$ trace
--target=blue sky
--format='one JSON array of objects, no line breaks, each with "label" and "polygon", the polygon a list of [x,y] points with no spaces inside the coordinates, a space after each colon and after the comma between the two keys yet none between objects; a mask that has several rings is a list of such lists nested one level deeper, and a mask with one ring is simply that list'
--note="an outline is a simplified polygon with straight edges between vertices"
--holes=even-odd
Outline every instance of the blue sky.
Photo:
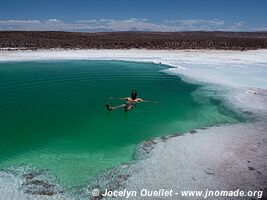
[{"label": "blue sky", "polygon": [[105,0],[5,0],[1,0],[0,5],[0,30],[52,30],[75,31],[125,31],[129,30],[162,31],[212,30],[249,31],[267,31],[267,1],[263,0],[164,0]]}]

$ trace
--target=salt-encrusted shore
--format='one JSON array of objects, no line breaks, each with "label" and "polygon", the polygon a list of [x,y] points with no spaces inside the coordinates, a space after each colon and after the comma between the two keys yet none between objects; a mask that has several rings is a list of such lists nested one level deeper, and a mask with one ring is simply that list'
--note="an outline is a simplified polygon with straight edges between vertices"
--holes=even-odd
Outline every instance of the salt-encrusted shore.
[{"label": "salt-encrusted shore", "polygon": [[[186,190],[204,190],[203,195],[206,190],[221,191],[234,191],[238,189],[244,191],[264,191],[264,196],[266,199],[267,185],[267,152],[266,147],[267,143],[267,139],[266,135],[267,131],[266,121],[261,123],[239,124],[228,126],[216,127],[212,127],[205,130],[195,130],[193,134],[188,133],[179,137],[175,137],[165,140],[154,140],[152,148],[148,153],[148,158],[136,162],[131,168],[134,173],[126,180],[124,187],[130,190],[139,191],[143,189],[152,190],[157,190],[161,188],[179,193],[180,195],[174,195],[173,199],[182,199],[181,195],[181,191]],[[228,199],[231,197],[213,197],[209,199]],[[251,197],[236,197],[233,199],[254,199]],[[193,197],[193,199],[203,199],[203,197]],[[159,199],[170,199],[170,197],[162,197]],[[136,199],[142,199],[139,195]],[[258,198],[257,194],[254,198]]]},{"label": "salt-encrusted shore", "polygon": [[[254,122],[215,127],[192,131],[181,136],[173,137],[165,137],[145,142],[139,146],[144,155],[138,157],[146,157],[130,165],[122,165],[121,172],[127,169],[127,173],[120,176],[117,180],[122,183],[116,183],[116,178],[107,184],[109,188],[120,189],[139,190],[145,188],[151,190],[156,190],[161,188],[172,189],[177,192],[184,190],[234,190],[238,189],[243,190],[267,190],[267,152],[266,148],[267,142],[267,50],[259,50],[242,52],[238,51],[198,50],[177,50],[173,51],[163,50],[134,50],[72,50],[18,51],[0,51],[0,61],[62,60],[122,60],[142,62],[151,62],[165,64],[171,67],[165,72],[180,75],[187,81],[192,81],[212,86],[211,91],[220,88],[225,88],[225,92],[217,95],[222,95],[234,106],[248,113],[253,113],[256,117]],[[251,197],[242,197],[234,199],[251,199]],[[168,199],[179,199],[182,197],[176,196]],[[85,193],[82,198],[89,197]],[[115,172],[120,175],[120,169]],[[2,195],[6,191],[0,191]],[[2,178],[0,173],[0,183]]]}]

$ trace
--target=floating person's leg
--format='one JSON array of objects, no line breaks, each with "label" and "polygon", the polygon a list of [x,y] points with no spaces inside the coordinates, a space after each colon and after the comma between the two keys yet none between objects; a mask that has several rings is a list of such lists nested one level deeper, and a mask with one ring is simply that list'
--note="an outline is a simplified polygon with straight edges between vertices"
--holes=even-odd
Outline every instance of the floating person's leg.
[{"label": "floating person's leg", "polygon": [[125,110],[124,108],[124,112],[130,111],[134,106],[133,104],[128,104],[124,106]]},{"label": "floating person's leg", "polygon": [[108,110],[109,111],[117,109],[117,108],[126,107],[126,104],[122,104],[114,107],[112,107],[108,104],[106,104],[106,107]]}]

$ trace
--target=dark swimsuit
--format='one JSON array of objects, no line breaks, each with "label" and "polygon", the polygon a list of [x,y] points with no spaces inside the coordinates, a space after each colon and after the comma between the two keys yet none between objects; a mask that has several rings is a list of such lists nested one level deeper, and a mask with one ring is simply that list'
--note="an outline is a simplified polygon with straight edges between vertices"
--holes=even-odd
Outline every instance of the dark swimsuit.
[{"label": "dark swimsuit", "polygon": [[134,107],[136,103],[137,102],[131,102],[127,101],[125,104],[125,107],[128,107],[126,108],[130,107]]}]

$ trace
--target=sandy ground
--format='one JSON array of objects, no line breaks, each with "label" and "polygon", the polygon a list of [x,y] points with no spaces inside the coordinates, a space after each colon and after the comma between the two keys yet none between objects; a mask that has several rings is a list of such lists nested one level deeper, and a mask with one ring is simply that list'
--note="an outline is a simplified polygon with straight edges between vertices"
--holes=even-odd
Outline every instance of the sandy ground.
[{"label": "sandy ground", "polygon": [[[78,50],[68,51],[59,50],[55,51],[0,51],[0,61],[52,60],[70,59],[103,60],[124,60],[161,63],[171,66],[170,71],[183,76],[187,79],[207,83],[216,84],[233,88],[227,98],[235,105],[258,116],[256,122],[251,123],[214,127],[194,131],[181,136],[157,139],[144,142],[141,146],[146,153],[146,158],[140,160],[129,166],[130,176],[123,177],[123,184],[119,184],[116,189],[125,189],[138,191],[142,189],[155,190],[162,188],[180,193],[181,190],[234,190],[238,188],[245,191],[252,190],[263,190],[266,198],[267,178],[267,90],[267,50],[260,50],[243,52],[233,51],[166,51],[132,50]],[[17,190],[21,186],[20,182],[12,184],[13,178],[6,174],[0,173],[0,193],[7,196],[12,193],[12,189]],[[146,198],[134,197],[131,199],[184,199],[180,196],[176,195],[172,197]],[[257,199],[257,197],[236,197],[232,199]],[[226,197],[212,197],[209,199],[231,199]],[[39,199],[35,197],[22,196],[26,199]],[[203,199],[203,197],[192,197],[188,199]],[[53,196],[49,198],[61,199],[61,197]]]}]

